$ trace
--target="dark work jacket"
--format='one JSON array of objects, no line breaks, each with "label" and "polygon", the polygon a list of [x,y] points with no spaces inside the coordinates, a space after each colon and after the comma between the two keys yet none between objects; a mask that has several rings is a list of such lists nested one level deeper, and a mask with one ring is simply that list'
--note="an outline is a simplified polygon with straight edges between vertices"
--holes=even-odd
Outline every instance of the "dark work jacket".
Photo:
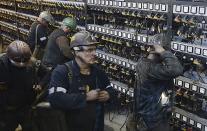
[{"label": "dark work jacket", "polygon": [[172,89],[173,85],[173,78],[177,77],[183,73],[183,68],[176,57],[170,52],[166,51],[160,55],[162,62],[163,63],[159,62],[160,63],[153,62],[146,58],[140,58],[138,61],[137,68],[136,66],[137,74],[137,86],[135,89],[135,113],[138,115],[143,117],[150,129],[151,128],[152,128],[158,124],[163,118],[164,120],[164,114],[166,110],[163,105],[162,107],[160,96],[161,97],[162,92],[163,92],[169,89]]},{"label": "dark work jacket", "polygon": [[56,67],[57,64],[62,64],[69,60],[64,56],[59,47],[57,43],[56,44],[56,39],[61,36],[63,36],[67,37],[66,33],[61,29],[57,29],[55,30],[50,34],[46,48],[45,53],[43,57],[42,62],[46,65],[54,67]]},{"label": "dark work jacket", "polygon": [[37,26],[39,25],[38,29],[37,30],[37,42],[40,46],[40,47],[44,49],[47,43],[48,31],[47,27],[46,27],[38,22],[39,21],[34,21],[36,22],[33,22],[31,26],[29,31],[27,43],[28,43],[32,52],[34,51],[35,46],[36,42],[35,44],[36,30]]},{"label": "dark work jacket", "polygon": [[[52,74],[51,81],[49,87],[49,94],[48,98],[50,103],[53,108],[64,110],[67,112],[68,116],[67,115],[68,120],[69,130],[72,131],[103,131],[104,127],[104,112],[103,103],[102,103],[95,101],[91,103],[86,101],[86,94],[81,91],[83,86],[81,80],[83,78],[80,73],[80,69],[75,60],[72,60],[72,61],[68,63],[71,65],[72,75],[72,83],[70,84],[68,77],[68,71],[66,66],[64,65],[58,65],[54,70]],[[99,88],[99,89],[108,91],[109,95],[110,93],[110,98],[113,99],[114,95],[113,90],[111,86],[108,78],[106,74],[101,70],[95,66],[92,66],[91,69],[90,79],[87,79],[90,81],[89,84],[94,85],[95,82],[95,87],[92,88],[94,89]],[[93,117],[95,117],[95,121],[93,121]],[[95,102],[95,106],[90,106],[94,104]]]},{"label": "dark work jacket", "polygon": [[35,98],[35,94],[33,90],[33,85],[34,71],[32,67],[24,68],[18,68],[12,65],[11,64],[6,54],[0,58],[0,109],[17,109],[27,107],[33,102]]}]

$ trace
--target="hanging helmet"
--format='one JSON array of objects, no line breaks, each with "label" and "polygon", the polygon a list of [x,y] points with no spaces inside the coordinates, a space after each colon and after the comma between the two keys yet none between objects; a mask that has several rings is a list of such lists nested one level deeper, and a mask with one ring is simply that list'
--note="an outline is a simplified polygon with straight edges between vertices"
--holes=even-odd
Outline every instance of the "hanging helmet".
[{"label": "hanging helmet", "polygon": [[45,20],[51,24],[54,25],[55,23],[55,21],[53,17],[50,13],[51,12],[45,11],[44,11],[40,13],[39,18],[41,18]]},{"label": "hanging helmet", "polygon": [[29,62],[30,59],[32,54],[30,49],[28,45],[27,43],[26,45],[26,43],[22,41],[16,40],[17,41],[13,41],[12,44],[11,42],[7,48],[7,52],[6,52],[8,57],[13,64],[20,66],[25,66],[26,63]]},{"label": "hanging helmet", "polygon": [[72,18],[68,17],[66,18],[64,18],[62,22],[62,26],[63,25],[71,29],[71,30],[75,30],[77,26],[76,20]]},{"label": "hanging helmet", "polygon": [[70,48],[73,48],[74,50],[74,47],[85,46],[96,45],[100,42],[96,42],[98,41],[87,31],[81,31],[75,34],[71,37]]}]

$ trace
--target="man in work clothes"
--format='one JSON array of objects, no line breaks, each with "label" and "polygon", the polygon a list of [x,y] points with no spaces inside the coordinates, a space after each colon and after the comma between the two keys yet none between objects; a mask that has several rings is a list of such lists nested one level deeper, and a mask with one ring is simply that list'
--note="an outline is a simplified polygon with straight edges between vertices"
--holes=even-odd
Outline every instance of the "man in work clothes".
[{"label": "man in work clothes", "polygon": [[136,67],[137,75],[137,85],[135,88],[134,92],[135,105],[134,114],[131,114],[128,120],[127,125],[127,131],[162,131],[160,130],[171,131],[168,121],[169,119],[167,107],[162,105],[161,100],[162,93],[167,90],[173,89],[173,78],[177,77],[183,73],[183,68],[179,61],[170,51],[166,51],[161,45],[153,45],[148,48],[148,52],[146,56],[139,59]]},{"label": "man in work clothes", "polygon": [[6,54],[0,57],[0,119],[0,131],[13,131],[17,128],[18,124],[21,124],[23,130],[26,131],[31,131],[31,127],[29,123],[28,124],[29,110],[31,105],[35,99],[35,93],[33,89],[33,87],[35,76],[35,69],[32,65],[31,60],[31,55],[32,55],[29,47],[25,42],[19,41],[18,40],[13,42],[7,47],[7,50]]},{"label": "man in work clothes", "polygon": [[72,53],[70,48],[70,44],[69,40],[67,36],[68,33],[72,33],[76,28],[77,24],[76,25],[76,20],[72,18],[68,17],[64,19],[63,20],[61,23],[61,27],[55,30],[50,34],[47,44],[44,56],[43,57],[42,62],[48,67],[52,67],[52,68],[56,67],[57,64],[62,64],[66,62],[71,59],[72,59]]},{"label": "man in work clothes", "polygon": [[28,36],[28,40],[27,41],[32,52],[34,57],[40,60],[41,60],[44,53],[44,50],[46,46],[48,38],[48,28],[49,24],[54,24],[55,22],[55,21],[52,15],[47,11],[42,11],[39,16],[35,22],[31,25]]},{"label": "man in work clothes", "polygon": [[107,76],[104,72],[94,65],[96,56],[96,47],[97,41],[93,38],[89,32],[85,31],[82,31],[75,34],[71,39],[70,46],[73,52],[75,57],[72,61],[68,62],[63,65],[58,65],[54,70],[52,74],[51,81],[49,87],[49,94],[48,98],[50,103],[53,108],[60,109],[66,112],[66,120],[68,127],[69,131],[104,131],[104,103],[108,101],[113,98],[114,93]]}]

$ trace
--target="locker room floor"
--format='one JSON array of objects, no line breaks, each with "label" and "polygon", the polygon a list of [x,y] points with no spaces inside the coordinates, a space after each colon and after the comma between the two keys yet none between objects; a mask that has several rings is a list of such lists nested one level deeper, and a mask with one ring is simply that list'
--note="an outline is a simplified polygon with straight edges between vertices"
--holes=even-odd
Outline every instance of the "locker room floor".
[{"label": "locker room floor", "polygon": [[[110,121],[109,118],[109,113],[106,113],[105,116],[105,131],[122,131],[126,131],[125,124],[124,127],[120,130],[120,129],[126,120],[126,115],[122,115],[117,113],[113,114],[111,112],[110,117]],[[113,120],[112,118],[113,116]]]},{"label": "locker room floor", "polygon": [[[116,113],[114,114],[111,113],[110,120],[109,119],[109,113],[106,113],[105,116],[105,131],[126,131],[125,126],[120,130],[121,127],[124,123],[126,119],[126,115],[121,115]],[[21,128],[21,126],[20,126],[14,131],[22,131]],[[112,118],[113,116],[113,120]]]}]

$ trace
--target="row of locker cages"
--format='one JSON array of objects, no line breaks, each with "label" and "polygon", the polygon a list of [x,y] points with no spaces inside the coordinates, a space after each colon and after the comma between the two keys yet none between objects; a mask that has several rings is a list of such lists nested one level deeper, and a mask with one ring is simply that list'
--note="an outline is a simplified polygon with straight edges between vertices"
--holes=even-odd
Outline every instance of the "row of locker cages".
[{"label": "row of locker cages", "polygon": [[[146,11],[163,12],[170,12],[169,7],[171,3],[173,6],[173,13],[190,15],[207,16],[206,3],[207,2],[199,2],[201,3],[195,2],[182,2],[173,0],[171,1],[164,0],[160,1],[152,0],[153,1],[145,0],[136,1],[131,0],[127,1],[106,0],[105,0],[87,0],[86,3],[89,6],[95,6],[111,8],[112,7],[114,8],[124,10],[122,9],[133,10],[142,10]],[[61,9],[66,9],[64,10],[70,9],[70,11],[74,9],[75,10],[84,10],[85,6],[85,2],[64,1],[46,0],[37,1],[37,0],[33,1],[29,0],[1,0],[0,5],[5,7],[9,7],[11,10],[15,10],[16,5],[18,9],[32,10],[38,11],[38,10],[45,6],[48,8],[59,8],[60,10],[56,11],[58,12],[53,12],[54,10],[51,12],[60,14],[63,13]]]},{"label": "row of locker cages", "polygon": [[[109,37],[114,37],[122,39],[129,41],[136,41],[135,46],[138,46],[138,43],[146,43],[144,44],[150,43],[153,38],[153,37],[146,34],[138,34],[138,33],[125,30],[114,29],[112,28],[94,24],[88,24],[87,27],[88,30],[95,33],[103,34]],[[31,24],[37,17],[35,16],[22,13],[16,12],[9,10],[1,8],[0,9],[1,16],[1,21],[8,22],[6,23],[11,23],[17,26],[17,24],[21,31],[21,29],[29,30],[28,29]],[[204,59],[207,58],[207,47],[204,45],[198,45],[190,43],[180,42],[176,41],[172,41],[171,44],[171,49],[175,51],[187,54],[192,56],[191,60],[194,57],[200,57]],[[80,26],[77,27],[80,29],[84,29],[84,27]]]},{"label": "row of locker cages", "polygon": [[[137,60],[135,51],[131,49],[125,50],[125,54],[121,52],[124,50],[118,51],[125,42],[125,46],[135,48],[149,43],[153,43],[153,35],[161,32],[157,32],[149,34],[148,32],[134,30],[129,27],[138,28],[140,22],[146,23],[145,18],[143,21],[143,17],[147,18],[147,21],[150,21],[148,27],[147,28],[151,28],[149,25],[153,25],[153,22],[158,23],[169,24],[168,17],[169,17],[168,13],[172,13],[172,23],[173,37],[170,46],[171,50],[179,56],[181,60],[185,61],[187,59],[191,61],[197,59],[201,60],[205,64],[207,64],[206,57],[207,53],[206,40],[206,8],[203,4],[179,2],[174,2],[170,12],[170,6],[164,2],[160,2],[152,3],[152,1],[146,2],[147,1],[141,2],[110,1],[100,0],[88,0],[89,13],[98,12],[101,16],[94,15],[97,21],[92,24],[87,24],[86,28],[93,33],[94,36],[101,39],[101,41],[108,41],[104,43],[109,45],[105,48],[97,51],[97,55],[100,59],[100,64],[106,71],[110,77],[119,81],[110,83],[114,88],[123,93],[133,97],[133,88],[129,88],[133,83],[131,78],[136,72],[135,66]],[[173,117],[172,123],[175,130],[202,131],[207,131],[206,108],[206,92],[207,84],[189,79],[185,77],[181,76],[174,80],[175,87],[174,90],[174,107],[172,115]],[[106,16],[112,14],[118,17],[124,17],[128,20],[115,23],[126,26],[129,28],[125,28],[114,26],[113,23],[109,19],[113,19],[113,17],[106,18]],[[130,71],[125,71],[124,76],[122,75],[124,71],[123,68],[127,69]],[[197,35],[200,34],[197,38],[192,38],[193,35]],[[141,28],[140,30],[146,30],[146,28]],[[193,28],[197,28],[199,30],[191,29]],[[100,23],[105,20],[107,22]],[[191,32],[199,32],[194,34]],[[166,30],[170,28],[168,26]],[[118,64],[121,67],[117,67]],[[122,83],[125,83],[125,87]],[[118,21],[122,19],[117,19]]]},{"label": "row of locker cages", "polygon": [[[127,18],[127,22],[124,21],[125,26],[136,28],[140,27],[132,22],[131,19],[139,19],[135,22],[147,22],[143,20],[152,21],[146,26],[153,25],[154,20],[160,23],[167,24],[168,14],[170,9],[167,2],[160,2],[152,3],[152,1],[146,2],[125,2],[121,1],[89,0],[87,3],[87,10],[89,15],[80,21],[85,21],[88,16],[90,18],[87,25],[79,24],[79,30],[88,30],[96,37],[107,46],[97,51],[98,62],[107,73],[111,79],[111,85],[118,91],[127,96],[127,98],[130,102],[134,95],[132,86],[133,87],[135,80],[135,76],[136,72],[135,68],[136,62],[139,57],[137,54],[140,50],[135,50],[139,47],[153,41],[153,35],[158,32],[155,32],[150,35],[146,32],[132,30],[131,28],[115,27],[109,24],[121,24],[116,22],[120,20],[119,18],[114,21],[109,20],[115,16]],[[43,6],[34,2],[25,2],[18,0],[19,6],[28,3],[31,5],[17,10],[19,12],[15,12],[11,1],[0,1],[1,9],[0,7],[1,18],[0,22],[1,28],[1,38],[2,46],[6,47],[5,43],[7,44],[16,39],[20,39],[26,41],[28,32],[29,26],[37,17],[40,7],[46,10],[45,6],[51,8],[53,15],[57,14],[56,19],[59,20],[67,15],[72,16],[71,10],[78,5],[83,6],[78,10],[83,12],[85,5],[83,2],[71,2],[55,1],[43,0]],[[185,34],[180,27],[197,28],[202,30],[203,35],[205,35],[206,26],[205,22],[206,10],[206,6],[199,4],[182,3],[173,5],[174,21],[175,27],[172,28],[176,34],[170,46],[173,52],[179,54],[182,58],[182,60],[188,59],[192,61],[195,59],[200,59],[206,62],[207,54],[207,48],[205,45],[205,37],[194,38],[192,42],[188,35]],[[204,99],[206,99],[207,84],[193,81],[188,78],[180,76],[174,80],[176,92],[175,101],[176,106],[173,115],[176,121],[173,123],[178,126],[190,127],[193,131],[198,130],[207,131],[207,122],[205,114],[206,106]],[[146,30],[145,25],[139,29],[142,30]],[[10,8],[4,9],[3,8],[8,7],[8,2],[10,2]],[[116,14],[112,17],[107,17],[112,15],[114,13]],[[142,20],[146,15],[147,19]],[[36,8],[35,15],[33,9]],[[79,17],[76,13],[74,16]],[[120,47],[125,49],[119,50]],[[64,10],[68,10],[67,14]],[[181,37],[184,41],[180,39]]]},{"label": "row of locker cages", "polygon": [[[152,39],[154,34],[162,32],[160,31],[154,31],[149,32],[146,28],[152,28],[152,30],[158,30],[154,28],[159,28],[159,30],[168,30],[167,16],[169,5],[161,2],[160,4],[143,2],[123,2],[99,0],[87,1],[88,8],[88,12],[94,15],[86,19],[88,20],[87,29],[95,33],[105,34],[109,37],[114,37],[126,40],[127,41],[134,41],[136,47],[138,43],[150,43]],[[206,30],[205,17],[207,12],[206,10],[206,6],[200,5],[195,6],[191,5],[182,5],[173,5],[173,10],[175,21],[172,29],[175,34],[173,34],[173,39],[171,43],[171,47],[173,51],[184,53],[189,55],[193,57],[192,60],[195,57],[200,57],[204,59],[207,57],[207,47]],[[19,28],[21,28],[29,30],[29,27],[34,20],[36,19],[36,15],[32,15],[27,12],[22,13],[18,9],[18,12],[6,9],[0,8],[1,18],[2,21],[7,22],[11,24],[15,24]],[[48,9],[53,13],[57,15],[58,17],[57,21],[61,21],[65,17],[68,15],[72,15],[79,20],[79,15],[74,14],[63,11],[68,11],[72,10],[65,5],[72,5],[81,6],[82,13],[86,11],[84,11],[85,4],[82,2],[59,2],[44,0],[42,4],[49,7],[43,9],[47,9],[51,6],[55,6],[56,10]],[[100,25],[101,22],[93,19],[99,19],[103,21],[107,19],[109,20],[112,17],[106,17],[111,13],[117,12],[116,11],[122,15],[118,17],[126,17],[128,21],[124,21],[124,23],[129,22],[123,26],[131,26],[131,28],[124,28],[117,27],[111,26],[112,22],[105,22]],[[157,18],[157,22],[149,22],[147,26],[136,24],[139,23],[146,23],[146,20],[143,20],[144,15],[148,20]],[[80,28],[86,28],[85,22],[86,18],[85,18],[81,20],[81,24],[78,24]],[[1,5],[7,5],[9,1],[1,1]],[[139,20],[134,22],[130,20],[133,16],[134,17]],[[97,12],[101,14],[100,16],[96,17],[93,13]],[[141,31],[133,30],[131,29],[134,28],[140,28]],[[80,14],[80,15],[85,17],[90,16],[90,14],[86,15]],[[31,8],[37,8],[31,4]],[[20,0],[16,2],[25,3]],[[39,11],[33,11],[34,12],[39,14]],[[157,25],[158,23],[162,23],[162,25]],[[192,38],[192,36],[197,36],[196,38]],[[110,13],[106,13],[106,9]],[[152,27],[148,27],[148,25],[152,25]],[[112,2],[112,7],[107,4],[111,5]],[[118,5],[124,5],[120,7]],[[57,6],[61,6],[58,9]],[[95,24],[94,21],[98,21]],[[161,19],[162,15],[164,18]],[[151,11],[151,6],[153,8]],[[75,11],[79,9],[75,9],[74,13]],[[136,25],[135,27],[131,25]],[[28,8],[24,10],[28,10]],[[110,12],[111,8],[112,12]],[[187,14],[187,10],[189,11]],[[196,34],[192,32],[198,33]],[[35,4],[35,2],[32,3]]]},{"label": "row of locker cages", "polygon": [[[183,125],[188,124],[192,127],[193,126],[196,130],[200,130],[205,131],[207,130],[207,124],[206,126],[207,120],[197,116],[180,108],[175,107],[175,112],[174,110],[173,116],[177,121],[178,119],[177,123],[181,122]],[[195,83],[191,80],[187,78],[180,76],[174,80],[174,84],[179,88],[185,89],[187,91],[191,91],[195,94],[203,96],[207,96],[207,84],[199,83],[201,82]],[[121,66],[123,68],[127,68],[131,70],[135,70],[136,63],[133,62],[115,55],[104,53],[106,52],[101,51],[97,51],[97,55],[99,59],[100,57],[100,61],[107,61],[107,62]],[[133,89],[134,88],[129,88],[129,86],[118,81],[111,81],[111,86],[118,91],[121,92],[129,97],[128,99],[130,99],[134,96]],[[11,25],[1,22],[1,26],[5,24],[5,28],[9,26],[12,30],[16,28],[15,27]],[[24,34],[26,36],[28,32],[27,31],[23,29],[19,29],[20,33]],[[129,77],[123,76],[128,80]],[[12,41],[10,38],[7,38],[8,39]],[[6,38],[6,36],[1,36],[4,37]],[[185,106],[187,105],[182,105]]]},{"label": "row of locker cages", "polygon": [[[0,3],[0,7],[3,8],[11,10],[28,14],[36,16],[38,16],[41,11],[45,10],[49,10],[56,20],[60,21],[65,17],[69,16],[72,17],[76,17],[78,18],[77,21],[80,25],[84,26],[85,23],[80,23],[85,20],[85,4],[82,2],[61,1],[60,2],[56,1],[44,0],[1,0]],[[62,15],[63,14],[65,15]]]}]

